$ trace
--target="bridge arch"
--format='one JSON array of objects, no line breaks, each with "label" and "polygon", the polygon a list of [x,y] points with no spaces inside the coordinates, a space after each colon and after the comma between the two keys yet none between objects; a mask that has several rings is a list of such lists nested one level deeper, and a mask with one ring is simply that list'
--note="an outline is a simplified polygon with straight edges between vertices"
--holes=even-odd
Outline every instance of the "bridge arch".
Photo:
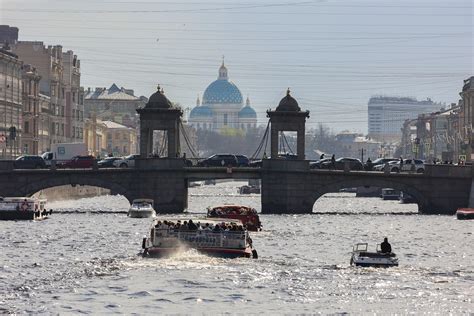
[{"label": "bridge arch", "polygon": [[328,193],[336,193],[345,188],[359,187],[366,186],[384,188],[392,188],[396,190],[402,191],[412,196],[415,200],[418,206],[418,210],[422,210],[424,205],[428,204],[428,199],[424,196],[422,192],[415,187],[392,179],[388,180],[384,179],[370,179],[370,181],[367,179],[348,179],[343,181],[337,181],[326,183],[318,188],[312,193],[311,198],[311,202],[313,206],[319,198]]},{"label": "bridge arch", "polygon": [[47,178],[35,181],[29,183],[23,188],[22,193],[25,196],[31,196],[36,193],[44,189],[66,185],[84,185],[103,188],[111,190],[111,194],[117,194],[122,195],[131,203],[133,200],[133,198],[128,190],[119,184],[106,180],[99,176],[87,176],[81,175],[77,176],[73,175],[62,175],[64,176],[59,176]]}]

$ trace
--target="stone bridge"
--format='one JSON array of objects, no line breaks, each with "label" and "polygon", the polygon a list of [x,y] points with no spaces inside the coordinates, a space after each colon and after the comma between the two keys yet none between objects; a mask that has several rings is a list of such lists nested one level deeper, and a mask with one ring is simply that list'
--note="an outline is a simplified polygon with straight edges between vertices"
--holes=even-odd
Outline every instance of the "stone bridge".
[{"label": "stone bridge", "polygon": [[43,189],[63,185],[88,185],[110,189],[113,194],[121,194],[131,201],[137,198],[150,198],[155,200],[155,209],[162,213],[173,213],[182,212],[187,208],[188,182],[195,180],[218,179],[262,179],[261,209],[263,213],[311,213],[314,204],[318,198],[327,193],[336,192],[343,188],[364,186],[389,187],[408,193],[416,199],[421,213],[428,214],[453,214],[458,207],[468,207],[471,192],[472,170],[471,166],[427,165],[425,174],[393,173],[354,171],[310,170],[308,161],[264,160],[262,168],[208,168],[186,167],[181,159],[139,159],[136,168],[126,169],[80,169],[36,170],[0,170],[0,196],[29,196]]}]

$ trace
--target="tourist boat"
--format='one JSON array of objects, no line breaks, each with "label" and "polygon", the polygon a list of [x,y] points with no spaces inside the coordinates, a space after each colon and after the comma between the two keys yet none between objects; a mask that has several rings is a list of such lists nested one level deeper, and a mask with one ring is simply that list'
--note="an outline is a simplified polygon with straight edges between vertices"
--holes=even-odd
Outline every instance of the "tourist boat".
[{"label": "tourist boat", "polygon": [[207,217],[210,218],[217,218],[236,219],[241,221],[246,227],[250,231],[258,231],[262,229],[262,227],[257,211],[253,208],[245,206],[239,205],[224,205],[218,206],[212,208],[208,208]]},{"label": "tourist boat", "polygon": [[260,194],[261,192],[260,188],[259,186],[251,185],[244,185],[240,187],[239,188],[239,193],[242,194],[252,194],[252,193],[256,194]]},{"label": "tourist boat", "polygon": [[385,267],[398,266],[398,259],[395,253],[382,253],[380,250],[380,245],[377,245],[376,252],[368,252],[368,243],[357,243],[353,248],[352,256],[350,261],[351,265],[367,267]]},{"label": "tourist boat", "polygon": [[382,191],[381,196],[383,200],[399,200],[400,191],[390,188],[383,188]]},{"label": "tourist boat", "polygon": [[47,214],[48,215],[52,214],[52,210],[48,211],[45,208],[46,203],[46,199],[42,199],[30,197],[7,197],[1,198],[0,196],[0,220],[41,220],[47,218]]},{"label": "tourist boat", "polygon": [[456,213],[456,215],[457,219],[462,220],[474,219],[474,208],[459,208]]},{"label": "tourist boat", "polygon": [[216,219],[201,219],[175,220],[177,219],[165,220],[155,218],[151,228],[149,237],[145,237],[142,242],[143,256],[160,257],[168,257],[180,252],[195,248],[199,252],[208,255],[219,257],[230,258],[242,257],[251,258],[249,257],[257,258],[258,254],[252,245],[252,241],[247,231],[240,220]]},{"label": "tourist boat", "polygon": [[127,216],[128,216],[132,218],[146,218],[151,217],[156,215],[155,211],[153,208],[153,202],[155,202],[151,199],[136,199],[132,201],[132,204],[128,212]]}]

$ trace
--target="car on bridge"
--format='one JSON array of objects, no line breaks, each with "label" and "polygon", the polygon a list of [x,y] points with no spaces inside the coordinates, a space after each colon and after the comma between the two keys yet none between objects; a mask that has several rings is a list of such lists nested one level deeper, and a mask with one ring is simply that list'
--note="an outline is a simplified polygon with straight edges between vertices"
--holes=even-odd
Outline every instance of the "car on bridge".
[{"label": "car on bridge", "polygon": [[140,154],[131,154],[131,155],[123,157],[114,161],[113,164],[116,167],[124,168],[135,167],[135,160],[140,157]]},{"label": "car on bridge", "polygon": [[[374,168],[381,165],[384,166],[387,163],[395,162],[399,160],[400,159],[394,158],[378,158],[373,161],[372,160],[371,168],[372,170],[376,170]],[[369,167],[367,163],[365,163],[364,166],[364,167],[367,171]],[[381,170],[383,170],[383,166],[382,168]]]},{"label": "car on bridge", "polygon": [[243,155],[236,155],[237,160],[238,162],[238,166],[241,167],[248,167],[250,162],[249,158],[247,156]]},{"label": "car on bridge", "polygon": [[327,169],[344,170],[346,163],[349,165],[349,169],[352,170],[364,170],[364,167],[362,163],[359,159],[355,158],[346,157],[342,157],[335,160],[335,166],[333,166],[331,159],[322,163],[321,164],[321,169]]},{"label": "car on bridge", "polygon": [[92,168],[94,164],[95,160],[94,156],[88,155],[84,155],[86,156],[75,156],[71,159],[66,161],[60,162],[57,165],[57,167],[62,168]]},{"label": "car on bridge", "polygon": [[46,164],[44,160],[41,156],[31,155],[24,155],[19,157],[15,160],[13,164],[15,169],[36,169],[47,168]]},{"label": "car on bridge", "polygon": [[331,158],[323,158],[323,159],[313,162],[310,163],[310,169],[320,169],[322,168],[321,165],[329,161],[330,162],[331,162]]},{"label": "car on bridge", "polygon": [[113,162],[122,158],[120,157],[107,157],[99,161],[98,162],[98,167],[101,168],[113,168],[115,167],[113,163],[115,163]]},{"label": "car on bridge", "polygon": [[[284,153],[282,154],[278,154],[278,158],[280,159],[289,160],[297,160],[298,156],[295,154],[288,153]],[[258,167],[258,168],[262,167],[263,161],[262,159],[258,160],[255,160],[249,163],[249,167]],[[271,159],[269,156],[268,159]]]},{"label": "car on bridge", "polygon": [[238,159],[236,155],[230,154],[216,154],[198,162],[197,166],[202,167],[225,167],[229,166],[234,167],[238,167],[239,163]]},{"label": "car on bridge", "polygon": [[395,161],[389,164],[390,166],[390,171],[398,173],[398,172],[411,171],[415,171],[418,173],[424,173],[425,169],[424,162],[423,160],[415,159],[404,159],[402,165],[400,164],[400,160]]}]

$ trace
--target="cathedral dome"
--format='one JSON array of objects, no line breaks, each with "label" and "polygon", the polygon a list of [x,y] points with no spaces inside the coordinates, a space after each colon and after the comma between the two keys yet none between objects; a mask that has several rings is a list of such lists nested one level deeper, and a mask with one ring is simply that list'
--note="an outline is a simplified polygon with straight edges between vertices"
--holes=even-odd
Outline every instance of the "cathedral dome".
[{"label": "cathedral dome", "polygon": [[247,96],[246,105],[246,106],[241,109],[238,114],[238,117],[241,118],[255,118],[256,120],[257,116],[256,112],[250,105],[250,101],[248,97]]},{"label": "cathedral dome", "polygon": [[192,109],[190,113],[190,118],[205,117],[212,117],[213,115],[212,109],[208,106],[205,105],[201,106],[197,106]]},{"label": "cathedral dome", "polygon": [[241,92],[235,84],[228,80],[227,69],[223,63],[219,69],[219,75],[218,79],[210,84],[206,89],[203,96],[202,104],[216,104],[220,103],[227,104],[243,104],[243,98]]}]

